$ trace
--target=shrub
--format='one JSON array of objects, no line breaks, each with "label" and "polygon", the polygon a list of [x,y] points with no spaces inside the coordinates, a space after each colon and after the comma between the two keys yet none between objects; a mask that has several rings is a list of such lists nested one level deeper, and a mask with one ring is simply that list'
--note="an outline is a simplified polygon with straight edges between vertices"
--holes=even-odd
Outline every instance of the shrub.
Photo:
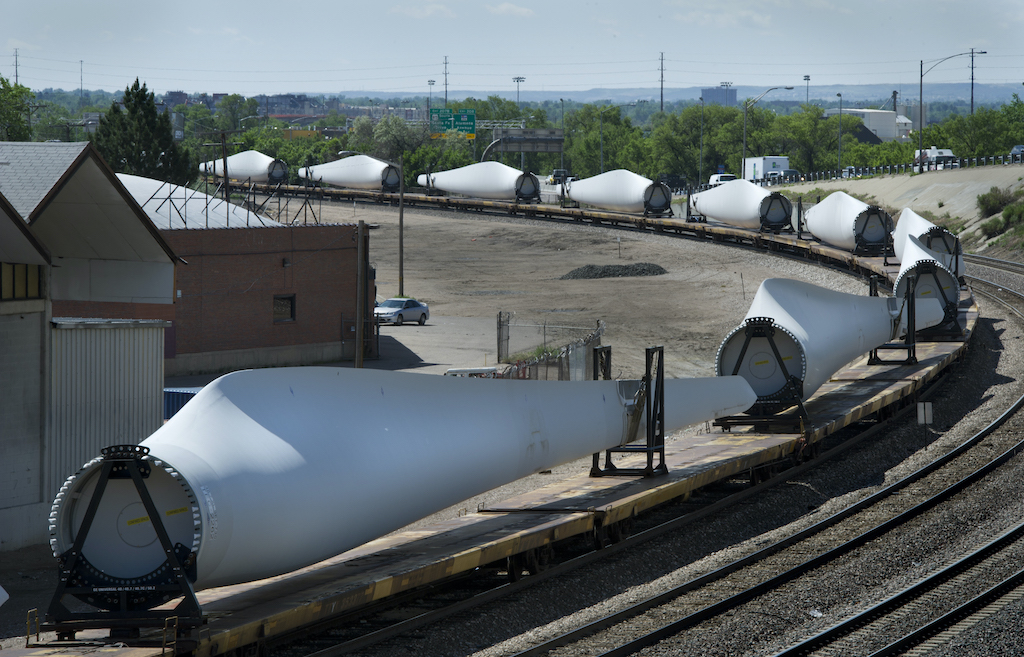
[{"label": "shrub", "polygon": [[1016,195],[1011,193],[1009,189],[1003,189],[993,186],[989,192],[982,194],[977,197],[977,203],[982,218],[989,217],[999,213],[1008,205],[1014,201]]},{"label": "shrub", "polygon": [[1005,228],[1005,220],[1001,217],[997,217],[982,223],[980,227],[982,232],[985,236],[990,238],[1003,232]]},{"label": "shrub", "polygon": [[1002,213],[1002,217],[1007,226],[1013,226],[1021,224],[1024,224],[1024,202],[1015,202],[1005,207]]}]

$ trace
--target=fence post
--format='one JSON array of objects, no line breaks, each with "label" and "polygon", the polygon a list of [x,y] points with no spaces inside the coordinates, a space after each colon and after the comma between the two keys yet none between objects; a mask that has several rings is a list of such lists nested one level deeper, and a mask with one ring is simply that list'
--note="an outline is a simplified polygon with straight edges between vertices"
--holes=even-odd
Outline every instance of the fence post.
[{"label": "fence post", "polygon": [[499,311],[497,315],[497,358],[499,363],[504,362],[509,358],[509,326],[511,313],[508,311]]}]

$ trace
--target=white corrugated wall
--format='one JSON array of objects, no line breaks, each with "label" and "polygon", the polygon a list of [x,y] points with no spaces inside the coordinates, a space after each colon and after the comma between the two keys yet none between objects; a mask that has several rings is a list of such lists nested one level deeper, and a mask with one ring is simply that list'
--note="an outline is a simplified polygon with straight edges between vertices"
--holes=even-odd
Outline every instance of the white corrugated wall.
[{"label": "white corrugated wall", "polygon": [[98,323],[94,326],[79,324],[62,324],[55,320],[52,335],[52,362],[49,425],[44,452],[44,499],[52,500],[67,477],[77,471],[85,462],[99,455],[102,447],[118,444],[138,444],[162,424],[164,324],[131,323],[123,325]]}]

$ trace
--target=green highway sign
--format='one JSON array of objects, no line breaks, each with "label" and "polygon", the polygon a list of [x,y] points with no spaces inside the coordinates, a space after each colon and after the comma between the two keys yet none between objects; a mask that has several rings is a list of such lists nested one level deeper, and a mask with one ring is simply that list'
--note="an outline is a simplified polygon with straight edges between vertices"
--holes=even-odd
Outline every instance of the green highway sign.
[{"label": "green highway sign", "polygon": [[476,121],[475,109],[460,109],[453,115],[453,128],[461,133],[465,134],[467,139],[475,139]]},{"label": "green highway sign", "polygon": [[455,110],[443,108],[432,109],[430,111],[430,131],[432,139],[443,138],[448,131],[455,130],[461,133],[468,139],[475,139],[476,125],[475,109],[463,109]]}]

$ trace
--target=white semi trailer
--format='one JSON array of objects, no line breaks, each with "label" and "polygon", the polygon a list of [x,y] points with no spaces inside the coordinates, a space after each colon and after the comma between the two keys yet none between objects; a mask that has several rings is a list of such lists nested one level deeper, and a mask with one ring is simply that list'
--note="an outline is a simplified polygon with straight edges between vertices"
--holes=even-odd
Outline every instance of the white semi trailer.
[{"label": "white semi trailer", "polygon": [[766,178],[770,172],[781,172],[789,168],[789,160],[788,156],[764,156],[760,157],[747,157],[745,160],[745,169],[743,173],[743,178],[747,180],[758,180]]}]

